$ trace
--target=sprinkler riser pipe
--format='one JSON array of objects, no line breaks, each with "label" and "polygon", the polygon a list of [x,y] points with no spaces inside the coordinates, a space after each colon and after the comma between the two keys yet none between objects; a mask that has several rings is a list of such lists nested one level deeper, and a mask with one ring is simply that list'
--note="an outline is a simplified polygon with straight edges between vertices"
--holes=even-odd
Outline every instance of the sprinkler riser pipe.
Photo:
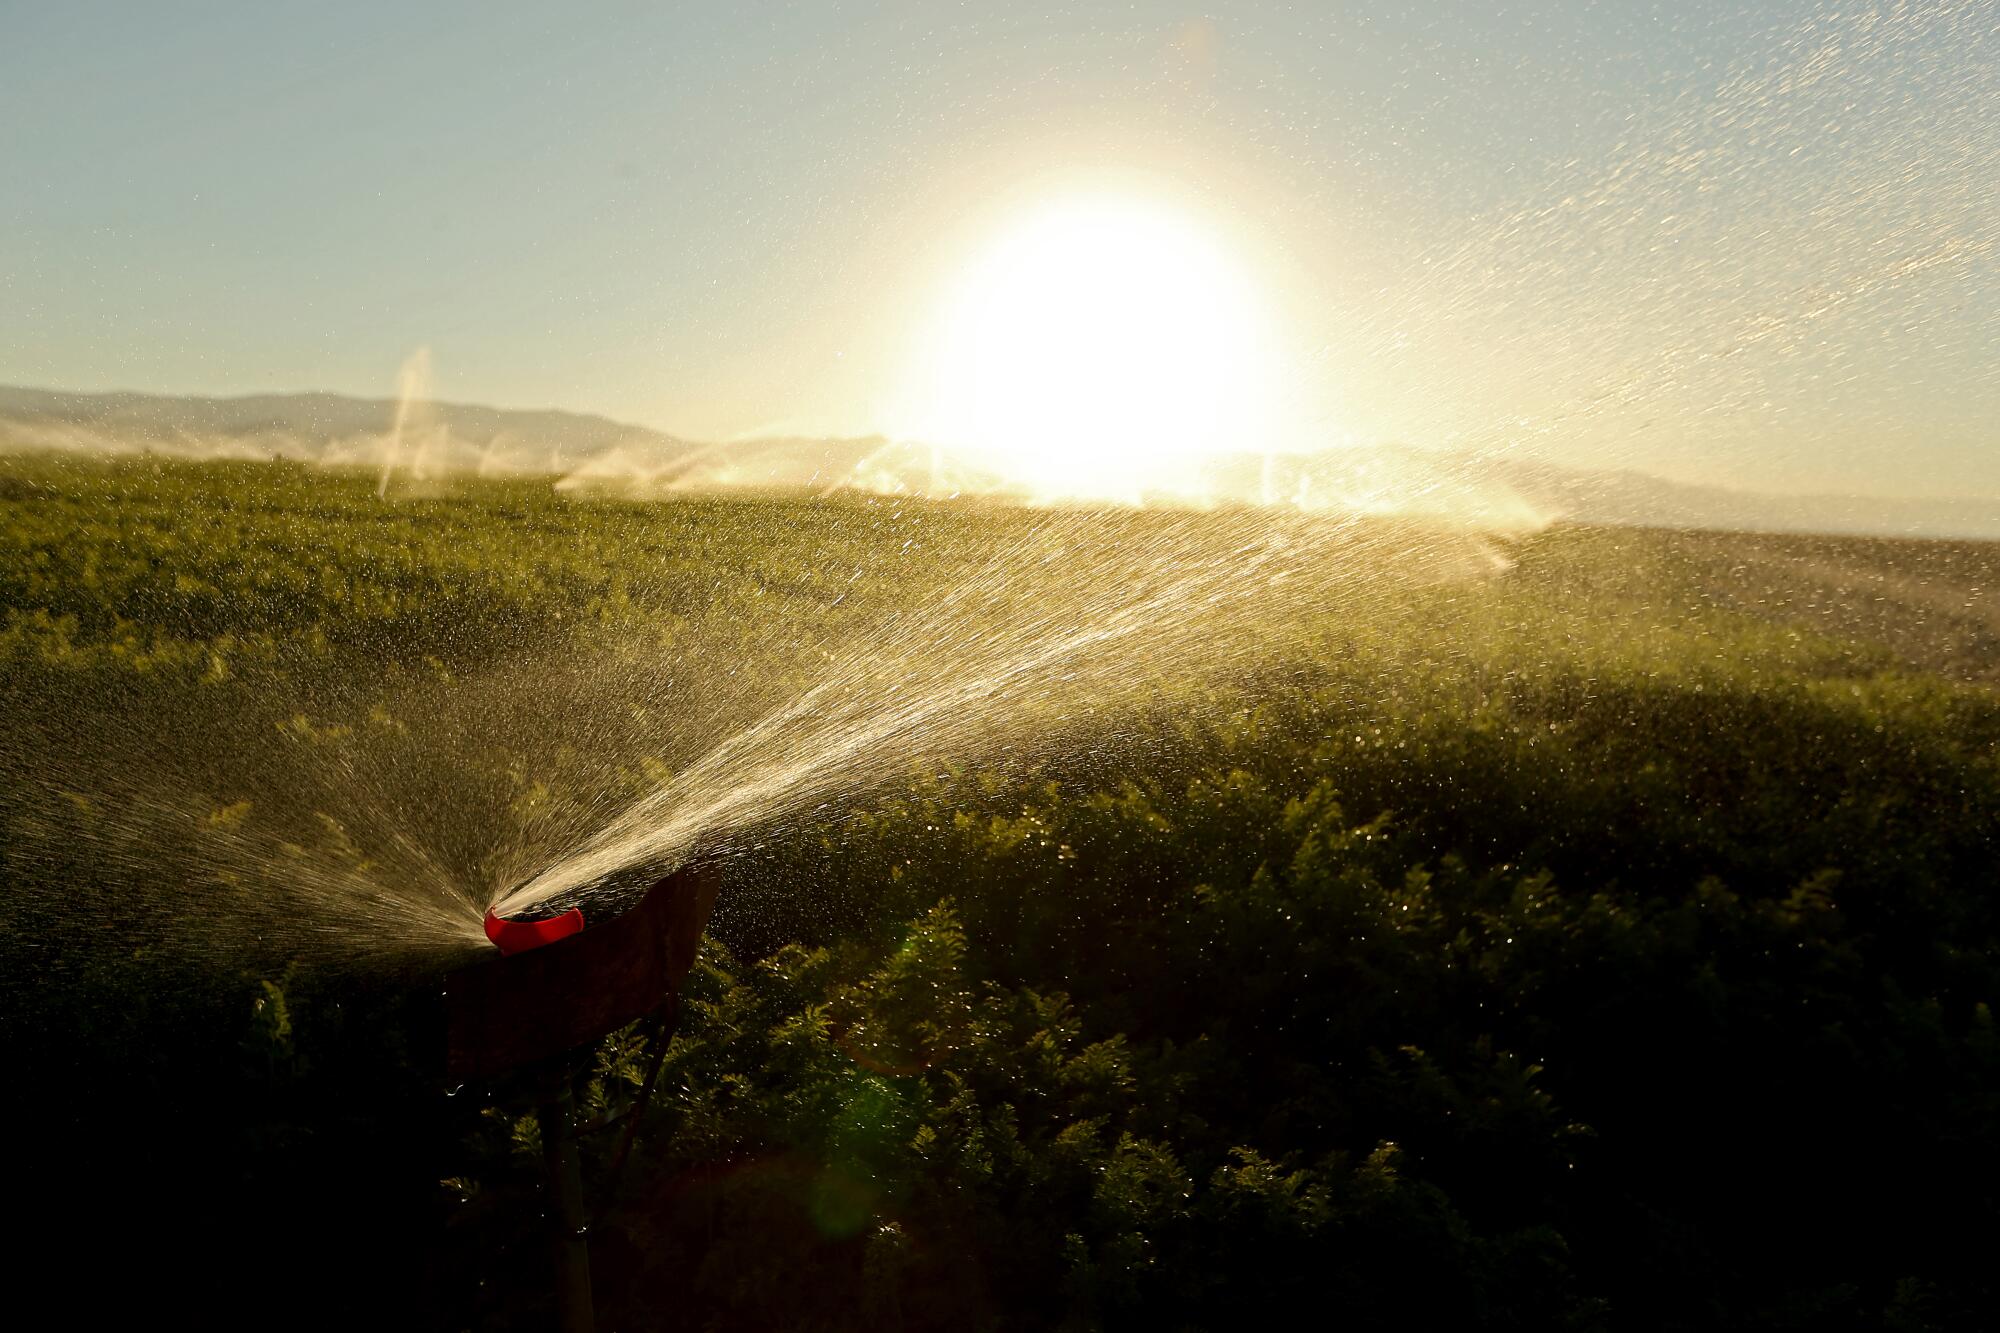
[{"label": "sprinkler riser pipe", "polygon": [[594,1308],[580,1162],[573,1126],[573,1098],[565,1078],[557,1091],[538,1111],[545,1177],[550,1196],[561,1330],[565,1333],[595,1333]]}]

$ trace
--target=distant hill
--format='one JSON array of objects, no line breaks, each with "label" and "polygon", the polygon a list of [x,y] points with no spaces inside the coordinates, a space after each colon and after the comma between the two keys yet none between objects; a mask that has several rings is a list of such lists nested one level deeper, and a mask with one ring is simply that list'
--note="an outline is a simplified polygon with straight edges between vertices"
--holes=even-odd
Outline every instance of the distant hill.
[{"label": "distant hill", "polygon": [[[949,451],[877,437],[792,437],[705,444],[593,415],[429,402],[410,405],[398,427],[398,402],[313,393],[217,398],[53,391],[0,386],[0,448],[254,459],[289,459],[325,466],[394,467],[399,475],[548,475],[558,487],[649,495],[746,489],[1035,498],[1018,484]],[[1297,455],[1243,454],[1211,462],[1180,493],[1138,498],[1287,503],[1338,512],[1424,513],[1499,528],[1535,526],[1556,518],[1615,525],[2000,539],[2000,498],[1875,499],[1836,495],[1780,495],[1676,483],[1636,472],[1583,470],[1518,459],[1457,455],[1392,444]]]},{"label": "distant hill", "polygon": [[2000,497],[1887,498],[1832,494],[1785,495],[1678,483],[1636,472],[1571,470],[1518,461],[1496,463],[1494,471],[1520,492],[1564,517],[1609,525],[1838,534],[2000,539]]},{"label": "distant hill", "polygon": [[0,386],[0,448],[46,448],[117,452],[151,452],[198,457],[285,458],[322,464],[379,465],[392,445],[413,461],[428,449],[423,465],[436,470],[564,474],[611,451],[663,463],[700,447],[656,431],[591,415],[429,402],[413,405],[396,440],[398,402],[312,393],[213,398],[116,393],[74,393]]}]

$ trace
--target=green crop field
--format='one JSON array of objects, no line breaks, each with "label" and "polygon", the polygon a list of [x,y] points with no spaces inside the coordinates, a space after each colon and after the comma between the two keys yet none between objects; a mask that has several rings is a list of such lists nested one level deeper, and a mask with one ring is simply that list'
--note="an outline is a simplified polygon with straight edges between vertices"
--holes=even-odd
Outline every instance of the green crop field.
[{"label": "green crop field", "polygon": [[[1503,542],[1386,521],[1287,536],[1283,567],[1246,560],[1240,597],[1216,576],[1272,521],[1240,513],[1055,515],[968,504],[752,498],[636,502],[477,479],[380,501],[372,477],[279,466],[16,457],[0,469],[0,874],[10,914],[0,971],[22,1209],[73,1262],[125,1243],[159,1261],[191,1323],[310,1279],[337,1323],[405,1298],[393,1326],[547,1326],[533,1119],[477,1088],[448,1095],[426,1060],[424,1002],[450,941],[402,913],[500,889],[846,663],[849,714],[897,694],[899,662],[939,689],[969,661],[1020,688],[859,738],[798,803],[748,812],[723,838],[726,885],[634,1157],[609,1181],[618,1132],[587,1137],[600,1310],[608,1327],[1248,1329],[1315,1306],[1354,1328],[1977,1329],[1991,1317],[2000,1215],[2000,547],[1559,526]],[[584,1094],[596,1117],[629,1107],[641,1074],[636,1037],[605,1041]],[[1116,632],[1014,678],[1009,648],[1096,623]],[[98,1296],[86,1281],[55,1295],[84,1324]]]}]

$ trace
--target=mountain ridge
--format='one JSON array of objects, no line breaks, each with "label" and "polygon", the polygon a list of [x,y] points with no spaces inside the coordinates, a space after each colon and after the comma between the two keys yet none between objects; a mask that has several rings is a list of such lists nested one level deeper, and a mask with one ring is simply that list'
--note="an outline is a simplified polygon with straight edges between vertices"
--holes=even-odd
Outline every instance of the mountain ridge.
[{"label": "mountain ridge", "polygon": [[[315,390],[220,397],[56,390],[0,385],[0,452],[39,450],[299,461],[321,465],[408,469],[414,474],[548,475],[563,489],[618,489],[648,495],[748,488],[1036,498],[1026,488],[945,450],[878,437],[778,437],[706,443],[590,413],[425,401],[408,404]],[[1531,526],[1556,518],[1618,525],[2000,539],[2000,499],[1981,497],[1876,498],[1836,494],[1782,494],[1676,482],[1631,469],[1583,469],[1533,460],[1454,455],[1389,443],[1308,455],[1237,454],[1208,463],[1198,479],[1202,496],[1237,501],[1275,500],[1331,510],[1436,514],[1493,526]]]}]

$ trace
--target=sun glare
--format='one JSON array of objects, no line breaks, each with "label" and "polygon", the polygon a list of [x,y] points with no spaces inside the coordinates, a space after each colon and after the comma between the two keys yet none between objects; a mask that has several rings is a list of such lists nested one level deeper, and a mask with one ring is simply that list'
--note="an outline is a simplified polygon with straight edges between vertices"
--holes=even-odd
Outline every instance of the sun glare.
[{"label": "sun glare", "polygon": [[1192,219],[1139,200],[1091,198],[1046,205],[1003,230],[953,281],[918,354],[908,434],[950,449],[1040,499],[1079,498],[1132,502],[1152,493],[1198,491],[1201,459],[1264,446],[1273,380],[1270,330],[1251,276],[1221,242]]}]

